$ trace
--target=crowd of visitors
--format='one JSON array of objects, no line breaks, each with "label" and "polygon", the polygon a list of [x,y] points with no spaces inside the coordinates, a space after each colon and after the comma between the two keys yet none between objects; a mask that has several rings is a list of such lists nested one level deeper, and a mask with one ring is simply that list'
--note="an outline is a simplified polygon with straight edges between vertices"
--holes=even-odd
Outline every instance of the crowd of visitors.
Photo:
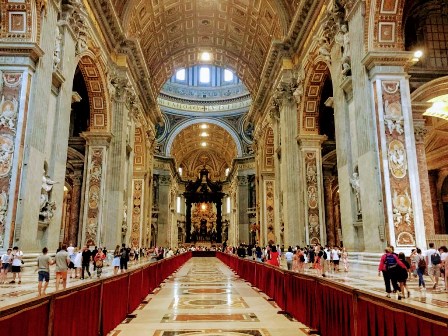
[{"label": "crowd of visitors", "polygon": [[[428,250],[424,252],[419,248],[413,249],[409,257],[402,252],[396,254],[392,245],[386,248],[378,266],[378,274],[383,276],[387,298],[391,297],[391,293],[396,293],[398,299],[409,298],[411,294],[407,285],[407,281],[418,278],[419,290],[426,290],[424,275],[428,275],[433,285],[432,289],[437,289],[441,280],[444,282],[443,290],[448,291],[448,272],[444,271],[448,268],[448,250],[446,246],[435,249],[434,244],[430,242]],[[349,272],[348,251],[344,248],[327,246],[323,247],[317,244],[304,247],[289,247],[284,254],[283,249],[278,245],[256,246],[249,246],[242,244],[237,247],[223,247],[224,252],[237,255],[242,258],[248,258],[275,266],[280,267],[282,258],[286,261],[286,269],[297,272],[302,272],[306,269],[314,269],[318,275],[324,277],[329,273],[335,273],[340,271]]]},{"label": "crowd of visitors", "polygon": [[340,249],[338,246],[321,246],[317,244],[304,247],[296,246],[295,247],[289,246],[286,253],[282,252],[283,248],[278,245],[270,244],[264,247],[258,245],[248,246],[242,244],[237,248],[224,246],[223,251],[231,254],[235,254],[242,258],[250,258],[259,262],[265,262],[268,264],[279,267],[283,258],[285,259],[287,269],[296,272],[303,272],[306,267],[316,270],[319,275],[324,276],[329,272],[340,272],[340,262],[342,262],[343,270],[347,273],[349,269],[348,258],[348,253],[345,248]]},{"label": "crowd of visitors", "polygon": [[413,278],[418,278],[418,286],[421,291],[426,291],[426,284],[424,278],[424,274],[428,275],[433,285],[432,287],[435,291],[438,287],[440,278],[442,278],[444,283],[443,290],[448,290],[448,257],[448,250],[446,246],[435,249],[434,243],[430,243],[428,250],[423,253],[420,248],[413,249],[408,260],[403,252],[396,254],[392,245],[386,248],[378,266],[378,275],[382,275],[384,280],[386,293],[387,297],[391,297],[391,293],[397,293],[398,301],[405,297],[410,298],[410,292],[407,286],[407,282]]},{"label": "crowd of visitors", "polygon": [[[127,271],[129,264],[133,265],[141,261],[155,261],[174,256],[174,255],[186,252],[188,249],[184,247],[180,247],[175,249],[159,247],[151,248],[135,248],[126,246],[127,244],[117,245],[114,251],[108,251],[106,247],[92,247],[84,246],[79,249],[72,246],[61,245],[61,248],[57,249],[55,254],[50,255],[47,247],[42,249],[42,253],[37,257],[35,270],[38,276],[38,296],[46,295],[46,291],[50,280],[50,266],[55,264],[55,277],[56,291],[67,288],[67,278],[78,278],[81,280],[88,278],[92,278],[92,273],[96,273],[96,277],[100,279],[104,267],[111,265],[113,268],[113,274]],[[1,256],[0,280],[0,284],[6,283],[15,284],[17,279],[19,285],[22,283],[22,274],[24,267],[23,253],[17,246],[9,249]],[[11,272],[12,276],[8,277]]]}]

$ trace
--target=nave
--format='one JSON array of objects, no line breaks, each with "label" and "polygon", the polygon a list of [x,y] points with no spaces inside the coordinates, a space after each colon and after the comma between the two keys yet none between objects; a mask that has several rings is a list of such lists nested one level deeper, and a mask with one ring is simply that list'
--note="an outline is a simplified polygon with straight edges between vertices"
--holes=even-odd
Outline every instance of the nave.
[{"label": "nave", "polygon": [[225,265],[215,258],[192,258],[161,286],[160,290],[149,296],[147,305],[141,305],[134,313],[136,317],[127,320],[109,334],[115,336],[136,335],[173,336],[179,335],[188,336],[198,335],[207,336],[229,335],[236,336],[257,336],[306,335],[307,328],[302,324],[277,313],[280,309],[262,293],[255,290],[249,284],[238,277]]}]

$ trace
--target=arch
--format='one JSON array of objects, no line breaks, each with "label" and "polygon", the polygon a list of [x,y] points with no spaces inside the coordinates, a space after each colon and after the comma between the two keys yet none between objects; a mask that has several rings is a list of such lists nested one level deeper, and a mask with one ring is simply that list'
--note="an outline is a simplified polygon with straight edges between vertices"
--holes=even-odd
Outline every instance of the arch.
[{"label": "arch", "polygon": [[99,66],[97,61],[89,54],[84,54],[80,59],[78,65],[87,87],[90,107],[90,116],[89,131],[94,132],[109,131],[110,127],[109,122],[110,119],[109,114],[109,106],[108,91],[106,90],[105,79],[103,72]]},{"label": "arch", "polygon": [[231,136],[235,143],[237,150],[238,157],[242,157],[243,154],[242,147],[239,137],[235,130],[234,130],[229,126],[225,123],[219,120],[207,118],[200,118],[198,119],[193,119],[179,124],[175,129],[171,130],[166,144],[166,151],[165,149],[166,156],[171,156],[171,148],[175,138],[182,130],[192,125],[202,123],[208,123],[216,125],[221,127],[227,131]]},{"label": "arch", "polygon": [[412,102],[427,102],[431,99],[435,98],[439,96],[448,94],[448,76],[444,76],[433,80],[429,82],[422,85],[414,91],[412,92],[411,97]]},{"label": "arch", "polygon": [[366,11],[369,14],[365,16],[365,26],[368,30],[365,34],[365,45],[375,49],[381,49],[385,48],[389,51],[396,50],[404,50],[403,17],[403,11],[406,0],[390,0],[386,1],[382,0],[374,0],[367,2],[367,6],[369,6]]},{"label": "arch", "polygon": [[310,65],[310,69],[305,72],[309,74],[305,81],[305,86],[303,104],[299,107],[299,113],[298,124],[299,134],[319,134],[319,123],[318,119],[319,115],[319,108],[322,90],[326,79],[330,74],[328,66],[323,60],[316,60],[315,63]]}]

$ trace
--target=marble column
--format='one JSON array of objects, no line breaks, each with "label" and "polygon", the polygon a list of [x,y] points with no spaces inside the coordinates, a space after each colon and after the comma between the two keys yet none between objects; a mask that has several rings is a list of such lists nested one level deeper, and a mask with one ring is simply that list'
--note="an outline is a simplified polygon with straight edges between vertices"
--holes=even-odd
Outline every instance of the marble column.
[{"label": "marble column", "polygon": [[[389,244],[395,247],[397,252],[409,252],[411,248],[418,246],[422,249],[426,247],[423,205],[420,189],[420,180],[418,164],[418,152],[416,144],[411,106],[408,76],[404,68],[413,57],[412,52],[379,52],[367,54],[363,61],[369,73],[371,94],[373,99],[373,114],[376,125],[378,152],[381,165],[381,182],[386,221],[386,236]],[[370,230],[364,226],[364,233],[367,238]],[[363,209],[368,206],[368,202],[362,202]]]},{"label": "marble column", "polygon": [[79,219],[81,198],[82,176],[76,175],[72,177],[73,183],[71,193],[70,215],[69,219],[68,238],[67,242],[73,244],[73,246],[79,246],[82,244],[78,244],[79,230]]},{"label": "marble column", "polygon": [[424,139],[427,132],[424,118],[418,118],[415,114],[416,109],[414,109],[414,124],[415,146],[418,165],[419,182],[423,211],[423,217],[426,236],[429,237],[435,235],[435,229],[432,205],[431,193],[429,183],[428,171],[426,159],[426,155]]},{"label": "marble column", "polygon": [[160,174],[159,177],[159,191],[158,200],[159,208],[158,221],[158,225],[157,246],[166,246],[169,244],[170,228],[170,208],[169,203],[170,193],[171,179],[170,175],[164,175]]},{"label": "marble column", "polygon": [[334,211],[333,192],[333,182],[336,178],[333,176],[324,176],[324,189],[325,199],[324,197],[325,205],[325,219],[327,240],[327,244],[331,245],[335,245],[337,237],[335,230],[336,230],[335,225]]},{"label": "marble column", "polygon": [[105,216],[108,225],[104,235],[104,243],[108,246],[115,246],[120,242],[123,230],[122,227],[124,224],[126,231],[125,242],[130,245],[139,244],[141,235],[139,230],[135,231],[133,213],[132,213],[134,205],[132,195],[139,183],[132,185],[133,163],[133,152],[135,137],[134,135],[135,117],[137,106],[136,101],[136,97],[129,82],[125,69],[116,67],[113,75],[109,79],[111,83],[110,88],[110,92],[112,99],[111,109],[113,138],[110,143],[108,161],[108,177],[106,186],[107,200],[106,198],[107,209]]},{"label": "marble column", "polygon": [[296,83],[291,70],[283,70],[281,81],[275,92],[275,101],[278,106],[281,130],[280,136],[281,150],[280,172],[281,194],[283,229],[284,246],[304,245],[305,241],[304,225],[301,221],[301,213],[302,211],[299,192],[299,178],[303,169],[299,164],[299,152],[296,139],[298,126],[298,120],[297,105],[293,95],[296,87]]},{"label": "marble column", "polygon": [[239,221],[238,226],[239,238],[239,242],[249,244],[249,219],[247,214],[248,204],[248,181],[247,176],[238,176],[238,215]]},{"label": "marble column", "polygon": [[82,230],[83,234],[81,240],[82,244],[102,246],[104,242],[104,226],[105,220],[104,205],[106,197],[106,188],[108,165],[108,153],[109,145],[112,135],[108,133],[85,132],[80,135],[86,140],[86,158],[84,182],[84,188],[85,192],[83,200],[83,211]]},{"label": "marble column", "polygon": [[301,170],[305,173],[299,177],[301,178],[300,184],[304,186],[305,210],[304,215],[304,219],[306,223],[307,244],[324,244],[325,240],[324,215],[325,214],[323,198],[323,182],[322,169],[321,144],[328,137],[320,135],[300,135],[298,139],[300,146],[302,160]]}]

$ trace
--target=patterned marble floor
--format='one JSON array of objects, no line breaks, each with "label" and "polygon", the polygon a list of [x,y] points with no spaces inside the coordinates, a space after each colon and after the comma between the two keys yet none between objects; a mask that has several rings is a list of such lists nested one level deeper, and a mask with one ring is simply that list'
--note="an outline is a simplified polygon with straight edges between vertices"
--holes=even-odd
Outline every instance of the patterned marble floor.
[{"label": "patterned marble floor", "polygon": [[271,301],[254,289],[247,283],[235,276],[231,270],[215,258],[193,258],[182,267],[174,276],[169,278],[156,293],[148,296],[149,303],[144,306],[140,306],[134,313],[136,317],[128,320],[118,326],[110,335],[117,336],[133,335],[158,336],[257,336],[307,335],[305,326],[286,316],[277,313],[280,309]]}]

